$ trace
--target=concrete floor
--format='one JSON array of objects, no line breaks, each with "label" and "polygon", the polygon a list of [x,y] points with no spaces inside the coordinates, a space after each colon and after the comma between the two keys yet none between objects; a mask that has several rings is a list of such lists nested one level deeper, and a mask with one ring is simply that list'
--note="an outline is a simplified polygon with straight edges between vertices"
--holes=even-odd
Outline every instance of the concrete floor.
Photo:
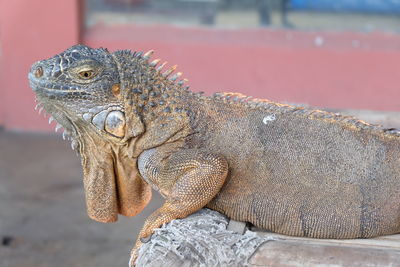
[{"label": "concrete floor", "polygon": [[133,218],[127,218],[121,217],[117,223],[109,224],[98,223],[90,219],[86,214],[80,160],[71,149],[68,142],[62,140],[59,136],[44,134],[29,134],[13,133],[2,131],[0,135],[0,267],[18,267],[22,266],[49,267],[93,267],[127,266],[130,250],[145,219],[161,202],[159,195],[153,194],[153,200],[143,213]]}]

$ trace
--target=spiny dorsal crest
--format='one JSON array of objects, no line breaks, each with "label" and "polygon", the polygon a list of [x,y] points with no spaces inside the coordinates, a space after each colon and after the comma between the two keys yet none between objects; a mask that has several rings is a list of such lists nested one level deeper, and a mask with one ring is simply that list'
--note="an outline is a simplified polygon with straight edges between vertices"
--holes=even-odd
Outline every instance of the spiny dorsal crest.
[{"label": "spiny dorsal crest", "polygon": [[339,114],[316,109],[310,109],[302,107],[278,103],[265,99],[260,99],[245,95],[240,93],[224,92],[214,93],[213,98],[229,104],[233,104],[240,103],[244,105],[253,109],[263,109],[274,112],[279,113],[289,113],[293,115],[307,116],[311,119],[316,119],[327,120],[333,122],[337,122],[346,124],[357,127],[361,129],[374,129],[379,128],[386,134],[393,136],[400,136],[400,130],[394,128],[386,129],[379,125],[370,124],[362,120],[360,120],[351,116],[346,116]]},{"label": "spiny dorsal crest", "polygon": [[149,58],[153,55],[154,51],[155,50],[150,50],[143,55],[143,59],[147,59],[145,60],[151,59]]},{"label": "spiny dorsal crest", "polygon": [[[182,76],[182,72],[178,72],[174,74],[173,73],[177,70],[177,65],[174,65],[168,69],[164,71],[163,70],[165,66],[166,66],[168,62],[164,61],[161,65],[157,66],[160,63],[161,59],[155,59],[150,62],[149,61],[151,57],[154,53],[154,50],[150,50],[143,54],[142,52],[136,54],[135,56],[138,58],[143,60],[148,63],[149,66],[152,67],[164,77],[169,77],[169,80],[174,82],[175,81]],[[182,86],[185,82],[189,81],[187,79],[183,79],[176,83],[180,86]],[[171,76],[172,73],[173,75]]]},{"label": "spiny dorsal crest", "polygon": [[[150,50],[145,53],[141,52],[132,52],[129,50],[122,50],[115,52],[117,53],[124,56],[126,58],[131,58],[133,57],[138,59],[142,61],[142,62],[146,62],[149,66],[153,68],[160,74],[164,77],[169,79],[170,81],[174,82],[179,79],[182,75],[182,72],[177,72],[173,74],[176,70],[178,66],[174,65],[168,69],[164,71],[163,72],[164,67],[169,63],[166,61],[161,64],[162,65],[157,65],[160,63],[161,59],[158,58],[153,60],[150,63],[149,61],[151,57],[154,53],[154,50]],[[180,86],[189,81],[186,79],[182,79],[176,83],[176,84]],[[185,87],[183,88],[187,90],[190,87]]]},{"label": "spiny dorsal crest", "polygon": [[156,59],[154,60],[150,63],[148,64],[153,67],[154,67],[162,60],[160,59]]},{"label": "spiny dorsal crest", "polygon": [[171,112],[180,113],[185,112],[179,100],[182,96],[182,93],[186,91],[189,87],[183,85],[188,79],[177,79],[183,76],[181,72],[175,72],[177,66],[172,66],[166,70],[162,69],[166,66],[167,62],[160,64],[160,59],[151,60],[150,58],[154,53],[153,49],[145,53],[141,52],[131,52],[127,50],[114,52],[115,57],[118,62],[120,70],[120,77],[124,94],[123,95],[126,104],[125,109],[128,114],[146,114],[147,117],[153,114],[159,114],[159,112],[169,113]]}]

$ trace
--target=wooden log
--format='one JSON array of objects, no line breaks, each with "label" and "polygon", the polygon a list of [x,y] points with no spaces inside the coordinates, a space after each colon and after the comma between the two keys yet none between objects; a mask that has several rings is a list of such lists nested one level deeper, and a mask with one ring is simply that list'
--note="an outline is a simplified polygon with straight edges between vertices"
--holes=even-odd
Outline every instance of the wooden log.
[{"label": "wooden log", "polygon": [[[373,239],[359,239],[337,240],[292,237],[268,232],[253,228],[242,234],[227,229],[230,220],[218,212],[207,209],[203,209],[187,218],[173,221],[157,230],[148,243],[144,244],[140,250],[137,262],[137,266],[218,266],[361,266],[400,266],[400,235],[385,236]],[[235,223],[234,229],[241,231],[240,226]]]},{"label": "wooden log", "polygon": [[243,234],[237,233],[227,230],[228,218],[218,212],[207,209],[203,209],[198,212],[184,219],[175,220],[159,229],[156,230],[149,242],[144,244],[139,251],[139,255],[136,265],[149,267],[158,266],[245,266],[250,258],[260,245],[269,240],[269,237],[263,237],[251,231],[247,231]]}]

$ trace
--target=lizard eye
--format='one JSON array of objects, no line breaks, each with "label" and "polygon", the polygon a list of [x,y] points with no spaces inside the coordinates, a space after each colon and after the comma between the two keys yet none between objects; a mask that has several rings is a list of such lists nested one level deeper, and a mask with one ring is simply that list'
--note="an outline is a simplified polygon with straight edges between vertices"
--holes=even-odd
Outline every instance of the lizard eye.
[{"label": "lizard eye", "polygon": [[95,76],[95,72],[92,70],[86,70],[82,71],[78,73],[81,78],[84,79],[90,79],[94,77]]}]

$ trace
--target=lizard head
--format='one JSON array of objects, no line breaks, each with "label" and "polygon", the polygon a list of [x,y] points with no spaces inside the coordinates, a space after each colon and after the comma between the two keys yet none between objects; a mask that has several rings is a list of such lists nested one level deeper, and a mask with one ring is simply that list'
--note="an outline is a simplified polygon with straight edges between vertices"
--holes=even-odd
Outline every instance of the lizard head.
[{"label": "lizard head", "polygon": [[61,53],[49,59],[37,62],[33,65],[29,74],[30,84],[37,96],[37,99],[47,112],[51,114],[57,122],[63,126],[68,134],[79,140],[79,135],[82,129],[96,131],[105,138],[123,138],[125,134],[125,122],[124,107],[121,97],[119,75],[117,65],[112,56],[106,49],[92,49],[86,46],[80,45],[76,45]]},{"label": "lizard head", "polygon": [[[125,115],[131,109],[126,110],[127,104],[123,96],[124,89],[122,84],[123,76],[120,65],[121,52],[117,53],[110,53],[105,49],[93,49],[83,45],[76,45],[51,58],[34,63],[29,74],[29,80],[40,106],[46,110],[64,129],[66,133],[72,141],[72,146],[77,150],[81,157],[83,169],[87,208],[90,217],[101,222],[109,222],[116,221],[118,213],[129,216],[133,216],[140,212],[147,204],[151,197],[150,187],[139,177],[136,165],[136,159],[129,158],[127,150],[129,141],[143,131],[143,126],[137,116]],[[132,127],[127,127],[128,122]]]}]

